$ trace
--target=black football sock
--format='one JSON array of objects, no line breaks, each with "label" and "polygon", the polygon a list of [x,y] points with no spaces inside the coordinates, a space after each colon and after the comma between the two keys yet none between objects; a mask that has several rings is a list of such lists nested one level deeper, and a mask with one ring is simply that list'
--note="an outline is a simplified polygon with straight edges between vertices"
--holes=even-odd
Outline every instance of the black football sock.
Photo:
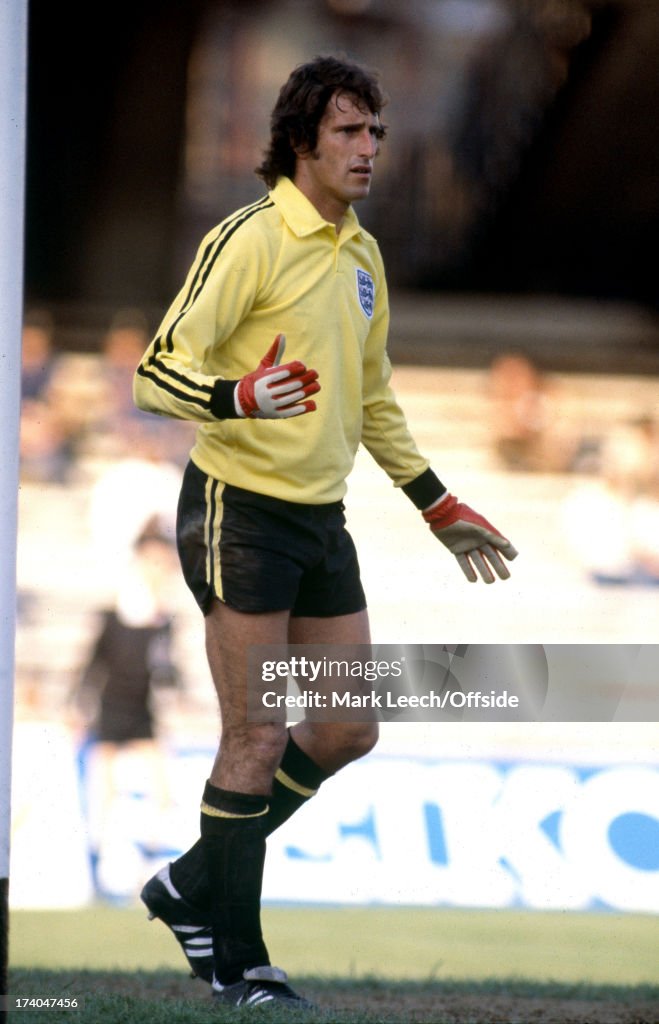
[{"label": "black football sock", "polygon": [[331,774],[324,771],[298,746],[289,731],[288,742],[278,769],[275,773],[269,810],[266,819],[266,834],[269,835],[288,819],[309,799],[315,795],[323,782],[327,780]]},{"label": "black football sock", "polygon": [[[269,800],[269,809],[264,818],[265,835],[269,835],[282,824],[310,798],[315,794],[320,786],[331,775],[318,767],[297,745],[289,732],[288,743],[273,782],[272,795]],[[208,907],[209,893],[205,856],[202,841],[198,840],[193,846],[170,865],[170,878],[177,891],[190,903],[201,908]]]},{"label": "black football sock", "polygon": [[201,841],[205,857],[210,906],[215,977],[223,985],[233,984],[241,979],[245,969],[269,964],[269,958],[262,934],[260,916],[261,892],[266,846],[264,819],[268,810],[268,796],[228,792],[207,782],[202,802],[201,819]]}]

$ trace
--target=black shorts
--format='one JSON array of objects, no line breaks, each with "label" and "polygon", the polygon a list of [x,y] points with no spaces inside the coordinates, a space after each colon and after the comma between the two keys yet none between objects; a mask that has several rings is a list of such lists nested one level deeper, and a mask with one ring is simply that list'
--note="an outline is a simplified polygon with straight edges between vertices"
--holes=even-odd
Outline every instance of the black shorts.
[{"label": "black shorts", "polygon": [[236,610],[250,614],[290,609],[292,616],[329,617],[356,613],[366,607],[355,546],[345,527],[344,505],[340,502],[320,505],[298,504],[259,494],[215,480],[190,462],[185,471],[178,508],[177,543],[184,577],[204,614],[209,613],[213,599],[217,598]]}]

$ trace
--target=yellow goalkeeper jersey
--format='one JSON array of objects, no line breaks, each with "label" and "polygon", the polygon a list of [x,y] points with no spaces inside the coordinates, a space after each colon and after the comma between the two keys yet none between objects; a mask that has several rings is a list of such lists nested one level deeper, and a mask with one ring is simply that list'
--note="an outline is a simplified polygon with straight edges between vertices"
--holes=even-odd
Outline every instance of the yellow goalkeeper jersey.
[{"label": "yellow goalkeeper jersey", "polygon": [[[282,178],[265,198],[234,213],[204,238],[183,287],[172,304],[134,377],[134,399],[141,410],[199,422],[191,458],[203,472],[223,482],[290,501],[316,504],[341,500],[360,441],[397,486],[408,485],[428,470],[428,462],[419,453],[389,384],[391,368],[386,351],[389,312],[384,268],[376,240],[361,227],[353,210],[349,209],[338,235],[334,225],[325,221],[289,178]],[[210,409],[216,380],[236,380],[255,369],[279,332],[287,336],[284,362],[297,359],[318,371],[321,388],[315,412],[282,420],[219,418]]]}]

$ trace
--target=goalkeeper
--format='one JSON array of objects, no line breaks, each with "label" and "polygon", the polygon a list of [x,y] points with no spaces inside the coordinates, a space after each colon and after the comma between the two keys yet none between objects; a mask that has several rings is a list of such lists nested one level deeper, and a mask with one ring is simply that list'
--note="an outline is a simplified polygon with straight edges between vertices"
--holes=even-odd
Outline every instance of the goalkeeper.
[{"label": "goalkeeper", "polygon": [[246,719],[247,655],[253,644],[369,644],[369,622],[354,545],[345,527],[343,496],[360,442],[421,513],[435,535],[457,559],[468,581],[505,579],[516,550],[491,524],[450,494],[417,449],[389,384],[391,369],[386,350],[389,312],[384,268],[376,241],[359,224],[352,204],[368,195],[384,127],[380,119],[383,99],[376,77],[359,66],[324,56],[296,68],[282,88],[272,114],[270,145],[257,172],[269,189],[263,198],[230,216],[204,239],[188,276],[136,372],[134,391],[139,408],[199,423],[178,506],[178,542],[184,576],[204,615],[208,658],[218,697],[222,724],[221,744],[201,801],[201,834],[197,844],[147,882],[141,895],[149,910],[172,929],[195,972],[210,983],[216,1000],[239,1007],[281,1002],[290,1008],[307,1005],[287,983],[285,972],[271,965],[259,920],[266,837],[313,795],[328,777],[372,749],[377,739],[376,723],[297,723],[289,732],[281,723],[252,724]]}]

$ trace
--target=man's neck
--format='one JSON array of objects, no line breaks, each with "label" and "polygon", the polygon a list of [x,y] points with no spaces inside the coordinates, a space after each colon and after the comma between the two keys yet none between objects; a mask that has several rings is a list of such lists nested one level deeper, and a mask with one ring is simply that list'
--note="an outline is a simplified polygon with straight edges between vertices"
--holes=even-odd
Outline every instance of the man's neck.
[{"label": "man's neck", "polygon": [[323,219],[330,223],[334,224],[337,235],[339,234],[351,204],[334,197],[318,194],[303,174],[297,172],[292,181],[296,186],[315,208]]}]

